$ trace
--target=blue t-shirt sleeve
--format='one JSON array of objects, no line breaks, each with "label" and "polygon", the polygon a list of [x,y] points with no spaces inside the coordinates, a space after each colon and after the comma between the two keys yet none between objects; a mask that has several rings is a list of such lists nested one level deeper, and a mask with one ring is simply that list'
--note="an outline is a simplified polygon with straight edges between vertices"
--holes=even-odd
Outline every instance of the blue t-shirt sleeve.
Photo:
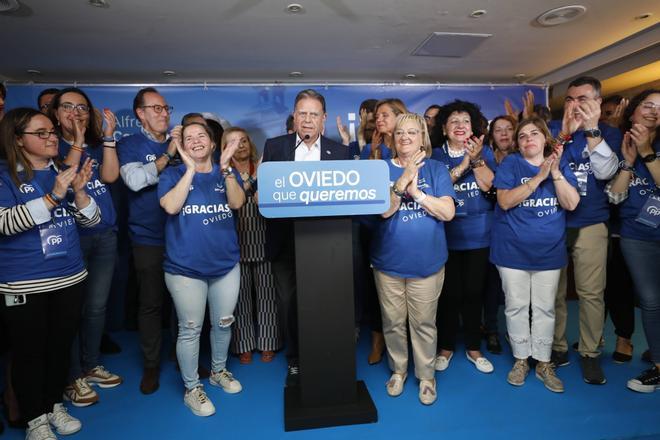
[{"label": "blue t-shirt sleeve", "polygon": [[160,174],[158,186],[157,190],[158,198],[159,199],[169,192],[178,182],[180,178],[180,174],[177,168],[166,168],[164,172]]},{"label": "blue t-shirt sleeve", "polygon": [[484,160],[489,169],[494,172],[496,171],[498,166],[494,156],[494,154],[490,146],[486,145],[483,148],[482,153],[482,157]]},{"label": "blue t-shirt sleeve", "polygon": [[360,160],[368,160],[371,153],[371,144],[366,144],[362,150],[360,154]]},{"label": "blue t-shirt sleeve", "polygon": [[8,185],[7,181],[0,177],[0,207],[10,208],[18,204],[16,199],[12,190]]},{"label": "blue t-shirt sleeve", "polygon": [[451,181],[451,177],[448,171],[444,165],[440,162],[434,162],[435,167],[434,171],[435,175],[434,184],[434,196],[439,197],[448,196],[455,200],[456,196],[453,185]]},{"label": "blue t-shirt sleeve", "polygon": [[508,190],[513,188],[517,186],[515,177],[514,168],[515,159],[513,155],[508,155],[502,162],[497,169],[495,174],[495,178],[493,184],[496,188]]},{"label": "blue t-shirt sleeve", "polygon": [[578,184],[577,179],[575,175],[571,169],[568,163],[562,160],[560,167],[562,173],[569,184],[570,184],[577,189],[578,188]]},{"label": "blue t-shirt sleeve", "polygon": [[135,146],[131,143],[124,140],[119,140],[117,147],[117,152],[121,167],[122,166],[129,163],[138,162],[142,162],[137,153]]}]

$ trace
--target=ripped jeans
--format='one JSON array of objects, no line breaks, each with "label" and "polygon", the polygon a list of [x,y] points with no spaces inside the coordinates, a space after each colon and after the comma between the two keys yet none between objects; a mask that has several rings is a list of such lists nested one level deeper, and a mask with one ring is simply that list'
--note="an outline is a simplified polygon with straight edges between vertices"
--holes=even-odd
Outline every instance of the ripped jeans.
[{"label": "ripped jeans", "polygon": [[[502,282],[502,287],[505,294],[505,312],[507,328],[513,355],[517,359],[526,359],[530,356],[539,361],[550,362],[554,332],[555,318],[555,300],[561,269],[537,271],[528,271],[497,266]],[[530,331],[530,307],[532,314]]]},{"label": "ripped jeans", "polygon": [[184,276],[165,273],[165,281],[174,303],[177,312],[179,329],[176,347],[177,357],[185,387],[189,390],[194,388],[200,384],[198,373],[200,335],[204,319],[207,300],[209,305],[211,329],[210,334],[212,362],[211,368],[213,372],[219,372],[225,368],[231,336],[231,326],[235,320],[233,315],[238,297],[240,281],[240,265],[236,264],[234,268],[223,277],[208,279],[197,279]]}]

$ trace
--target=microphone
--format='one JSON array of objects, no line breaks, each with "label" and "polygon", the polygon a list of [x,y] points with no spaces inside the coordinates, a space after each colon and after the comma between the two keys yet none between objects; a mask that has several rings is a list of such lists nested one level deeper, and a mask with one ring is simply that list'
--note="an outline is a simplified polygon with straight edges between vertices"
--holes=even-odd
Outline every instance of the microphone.
[{"label": "microphone", "polygon": [[301,138],[299,142],[295,145],[294,150],[294,151],[298,148],[301,143],[305,141],[310,139],[310,135],[308,134],[307,134],[302,138]]}]

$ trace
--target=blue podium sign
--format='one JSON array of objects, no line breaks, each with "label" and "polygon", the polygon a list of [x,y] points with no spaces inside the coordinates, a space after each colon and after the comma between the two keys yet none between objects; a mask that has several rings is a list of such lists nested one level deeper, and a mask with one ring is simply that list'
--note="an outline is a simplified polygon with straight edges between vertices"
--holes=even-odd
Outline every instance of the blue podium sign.
[{"label": "blue podium sign", "polygon": [[389,208],[390,201],[389,192],[389,171],[386,163],[381,160],[360,161],[356,160],[342,160],[342,161],[278,162],[267,162],[260,165],[257,172],[259,209],[263,217],[272,218],[340,216],[352,215],[381,214]]}]

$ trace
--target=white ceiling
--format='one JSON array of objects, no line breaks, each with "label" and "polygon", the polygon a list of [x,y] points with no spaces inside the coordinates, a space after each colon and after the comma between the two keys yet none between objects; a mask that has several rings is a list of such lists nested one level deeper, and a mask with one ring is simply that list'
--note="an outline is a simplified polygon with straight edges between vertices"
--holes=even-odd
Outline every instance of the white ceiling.
[{"label": "white ceiling", "polygon": [[[524,73],[527,80],[557,83],[574,74],[576,59],[583,72],[616,59],[618,53],[649,49],[660,42],[660,3],[656,0],[578,0],[589,11],[575,22],[551,28],[543,28],[533,24],[535,18],[546,10],[571,3],[577,0],[453,0],[297,0],[306,10],[297,16],[285,13],[288,0],[108,0],[109,9],[90,7],[85,0],[20,0],[24,8],[13,15],[0,14],[0,80],[23,82],[135,83],[200,82],[400,82],[407,73],[414,73],[418,82],[465,83],[513,83],[515,74]],[[413,57],[410,53],[434,31],[449,32],[489,33],[494,35],[464,58]],[[487,14],[477,20],[468,15],[477,9],[487,9]],[[633,20],[636,15],[650,12],[654,14],[646,20]],[[303,71],[304,78],[289,78],[290,71]],[[163,77],[163,70],[176,70],[175,77]],[[38,69],[42,75],[27,74],[26,69]]]}]

